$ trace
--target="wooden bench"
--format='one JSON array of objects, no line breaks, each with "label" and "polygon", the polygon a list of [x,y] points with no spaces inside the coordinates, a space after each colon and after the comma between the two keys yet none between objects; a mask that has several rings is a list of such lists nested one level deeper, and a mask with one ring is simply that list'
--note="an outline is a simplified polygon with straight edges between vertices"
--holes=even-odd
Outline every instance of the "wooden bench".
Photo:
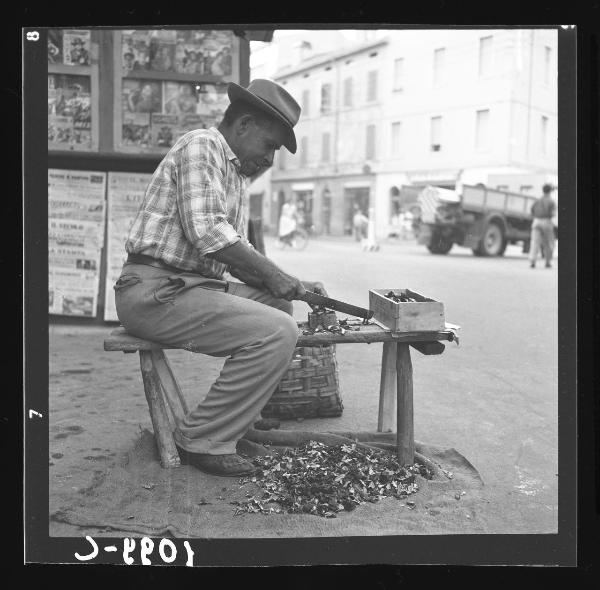
[{"label": "wooden bench", "polygon": [[[373,324],[361,326],[359,331],[348,331],[343,335],[335,333],[323,332],[305,335],[301,332],[307,328],[307,323],[298,323],[299,332],[297,346],[319,346],[329,344],[383,343],[378,422],[378,432],[391,432],[396,413],[397,449],[399,462],[404,465],[414,463],[413,390],[413,379],[410,346],[426,355],[440,355],[444,350],[443,340],[454,341],[454,331],[397,333]],[[104,350],[131,353],[139,352],[143,383],[162,466],[168,468],[180,466],[180,460],[172,434],[175,425],[189,412],[185,399],[163,351],[177,348],[137,338],[127,333],[122,327],[113,331],[104,342]]]}]

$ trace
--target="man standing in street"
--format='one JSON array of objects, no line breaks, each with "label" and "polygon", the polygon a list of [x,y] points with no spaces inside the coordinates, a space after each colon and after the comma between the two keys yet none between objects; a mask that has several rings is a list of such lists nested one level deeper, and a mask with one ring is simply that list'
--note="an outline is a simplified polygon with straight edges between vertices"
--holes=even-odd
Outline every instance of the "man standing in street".
[{"label": "man standing in street", "polygon": [[554,187],[550,184],[543,185],[543,196],[535,201],[531,209],[533,219],[531,231],[530,260],[530,267],[535,269],[536,261],[541,250],[546,262],[546,268],[551,268],[551,261],[553,256],[554,244],[554,228],[552,220],[554,216],[556,206],[551,197],[551,193]]},{"label": "man standing in street", "polygon": [[[291,301],[302,296],[306,288],[326,295],[321,283],[304,283],[288,274],[251,247],[246,238],[247,184],[272,165],[275,151],[284,146],[293,154],[297,149],[293,128],[300,116],[300,106],[286,90],[271,80],[255,79],[246,89],[232,82],[227,89],[231,102],[218,128],[193,130],[179,138],[163,159],[153,175],[125,245],[129,257],[114,288],[118,318],[131,335],[226,359],[220,374],[203,401],[178,424],[173,434],[182,461],[212,474],[227,476],[247,475],[254,471],[254,466],[236,453],[236,443],[259,418],[261,411],[290,365],[298,334]],[[227,271],[242,283],[223,278]]]}]

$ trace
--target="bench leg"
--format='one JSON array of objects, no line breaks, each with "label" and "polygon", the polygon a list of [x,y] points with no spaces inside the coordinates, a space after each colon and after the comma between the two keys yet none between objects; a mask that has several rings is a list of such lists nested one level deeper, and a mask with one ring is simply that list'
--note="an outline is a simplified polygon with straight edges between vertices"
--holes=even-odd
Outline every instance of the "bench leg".
[{"label": "bench leg", "polygon": [[379,408],[377,432],[393,432],[393,422],[396,411],[396,379],[397,342],[383,342],[383,348],[380,387]]},{"label": "bench leg", "polygon": [[165,405],[160,378],[154,365],[152,351],[140,351],[140,364],[146,398],[148,404],[156,442],[158,447],[160,457],[160,461],[163,468],[179,467],[180,463],[180,459],[174,441],[170,424]]},{"label": "bench leg", "polygon": [[397,454],[400,465],[410,465],[414,464],[414,433],[413,410],[413,384],[412,365],[409,344],[397,343],[397,350],[396,368],[397,374]]},{"label": "bench leg", "polygon": [[159,378],[164,394],[176,423],[182,420],[188,412],[188,408],[184,397],[166,356],[162,350],[153,350],[152,355],[153,363]]}]

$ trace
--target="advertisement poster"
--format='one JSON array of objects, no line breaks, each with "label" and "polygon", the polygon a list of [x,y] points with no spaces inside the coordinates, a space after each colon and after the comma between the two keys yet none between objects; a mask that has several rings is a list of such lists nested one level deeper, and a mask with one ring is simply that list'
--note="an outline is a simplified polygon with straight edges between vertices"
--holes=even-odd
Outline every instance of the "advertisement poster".
[{"label": "advertisement poster", "polygon": [[48,226],[49,280],[49,313],[61,315],[77,315],[95,318],[97,299],[101,254],[104,232],[106,180],[106,174],[100,172],[48,169]]},{"label": "advertisement poster", "polygon": [[203,42],[204,68],[204,73],[221,76],[229,76],[232,72],[232,56],[233,34],[231,31],[209,31]]},{"label": "advertisement poster", "polygon": [[198,90],[198,104],[197,113],[203,116],[213,117],[216,121],[221,119],[230,102],[226,90],[227,86],[224,84],[200,84]]},{"label": "advertisement poster", "polygon": [[67,147],[91,149],[91,110],[90,77],[86,76],[55,74],[48,74],[48,142],[63,144]]},{"label": "advertisement poster", "polygon": [[150,42],[149,61],[149,69],[155,71],[175,71],[176,30],[161,30],[159,31],[153,31]]},{"label": "advertisement poster", "polygon": [[48,223],[48,238],[55,246],[65,246],[77,248],[86,248],[100,249],[103,247],[104,227],[99,227],[98,223],[94,222],[68,219],[55,219],[49,218]]},{"label": "advertisement poster", "polygon": [[63,54],[62,50],[63,46],[63,31],[60,29],[49,29],[47,32],[47,46],[48,64],[63,64]]},{"label": "advertisement poster", "polygon": [[203,117],[197,114],[187,114],[181,116],[176,140],[190,131],[197,129],[207,129],[214,125],[215,123],[213,119],[209,117]]},{"label": "advertisement poster", "polygon": [[175,71],[179,73],[204,74],[204,63],[203,42],[208,32],[204,31],[180,30],[176,32],[177,36],[175,59]]},{"label": "advertisement poster", "polygon": [[163,94],[164,98],[163,109],[163,113],[168,114],[176,115],[197,113],[198,103],[198,99],[194,85],[190,83],[168,82],[163,82]]},{"label": "advertisement poster", "polygon": [[49,314],[61,315],[92,317],[96,316],[98,286],[98,272],[56,267],[49,268]]},{"label": "advertisement poster", "polygon": [[151,140],[150,131],[150,114],[146,113],[125,113],[123,117],[122,132],[122,145],[129,146],[150,147]]},{"label": "advertisement poster", "polygon": [[154,114],[152,116],[151,123],[152,145],[161,148],[170,148],[173,144],[179,135],[178,126],[178,117],[175,115]]},{"label": "advertisement poster", "polygon": [[108,321],[118,321],[115,308],[114,293],[113,287],[120,275],[126,254],[124,245],[133,220],[144,197],[145,192],[152,176],[151,174],[109,172],[107,197],[108,201],[107,228],[107,262],[104,319]]},{"label": "advertisement poster", "polygon": [[90,42],[91,34],[90,30],[71,30],[67,29],[63,31],[62,47],[63,51],[63,60],[64,64],[69,65],[85,66],[90,65]]},{"label": "advertisement poster", "polygon": [[232,72],[232,60],[234,36],[231,31],[188,31],[177,31],[177,41],[175,55],[175,71],[182,73],[225,76],[230,76]]},{"label": "advertisement poster", "polygon": [[122,84],[122,108],[124,113],[144,113],[161,112],[162,108],[162,83],[150,80],[128,79],[123,79]]},{"label": "advertisement poster", "polygon": [[149,68],[150,54],[150,31],[144,30],[124,30],[122,33],[122,66],[124,70],[146,70]]}]

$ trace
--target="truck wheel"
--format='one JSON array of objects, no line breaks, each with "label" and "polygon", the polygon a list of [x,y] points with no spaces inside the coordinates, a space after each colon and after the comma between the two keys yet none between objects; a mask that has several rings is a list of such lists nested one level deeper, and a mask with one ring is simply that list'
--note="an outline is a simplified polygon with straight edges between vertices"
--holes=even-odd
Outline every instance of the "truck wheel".
[{"label": "truck wheel", "polygon": [[451,249],[454,243],[449,239],[441,235],[434,233],[431,238],[430,244],[427,246],[429,251],[433,254],[440,254],[444,255],[448,253]]},{"label": "truck wheel", "polygon": [[501,256],[504,254],[507,244],[507,242],[502,229],[498,223],[490,222],[486,227],[482,238],[478,246],[473,251],[475,255],[482,256]]}]

